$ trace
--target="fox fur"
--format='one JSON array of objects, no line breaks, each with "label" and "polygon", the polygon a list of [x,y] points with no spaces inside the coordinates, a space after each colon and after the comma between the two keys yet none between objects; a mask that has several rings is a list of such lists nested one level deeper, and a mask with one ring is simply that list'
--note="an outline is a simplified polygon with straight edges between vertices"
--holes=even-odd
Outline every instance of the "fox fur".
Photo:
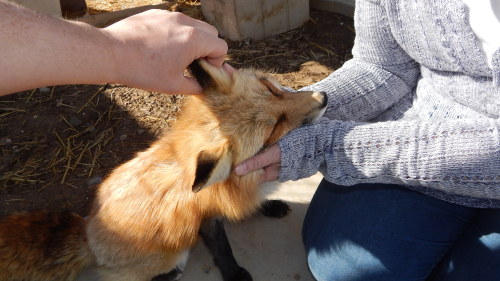
[{"label": "fox fur", "polygon": [[326,97],[323,93],[311,92],[292,93],[284,90],[269,76],[254,70],[240,70],[230,74],[200,59],[190,66],[192,74],[204,88],[203,94],[189,97],[178,119],[169,131],[147,149],[111,172],[99,186],[91,212],[87,220],[73,214],[58,214],[45,212],[23,213],[10,216],[0,221],[0,281],[25,280],[50,281],[73,280],[81,268],[96,263],[103,281],[127,280],[134,281],[148,281],[160,274],[167,273],[185,258],[188,250],[197,242],[202,224],[210,218],[221,217],[234,221],[238,221],[254,213],[264,200],[259,184],[260,170],[241,177],[232,172],[234,166],[276,142],[291,130],[320,117],[326,106]]}]

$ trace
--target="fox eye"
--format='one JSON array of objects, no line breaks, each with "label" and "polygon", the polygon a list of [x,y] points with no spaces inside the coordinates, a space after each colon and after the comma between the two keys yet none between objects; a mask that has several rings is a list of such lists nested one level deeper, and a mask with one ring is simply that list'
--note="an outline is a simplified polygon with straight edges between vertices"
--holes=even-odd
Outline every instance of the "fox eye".
[{"label": "fox eye", "polygon": [[270,81],[265,77],[263,77],[259,79],[262,84],[267,87],[270,92],[275,96],[279,98],[283,98],[283,94],[282,90],[277,87]]}]

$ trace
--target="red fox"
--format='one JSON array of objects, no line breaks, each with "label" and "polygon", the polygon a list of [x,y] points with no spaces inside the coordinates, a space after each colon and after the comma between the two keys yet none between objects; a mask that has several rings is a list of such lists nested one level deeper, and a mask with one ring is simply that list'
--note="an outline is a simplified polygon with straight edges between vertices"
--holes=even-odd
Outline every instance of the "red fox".
[{"label": "red fox", "polygon": [[281,216],[287,213],[289,207],[281,201],[265,201],[259,185],[260,171],[241,176],[231,172],[235,165],[273,144],[293,129],[316,120],[323,114],[327,103],[326,94],[316,92],[289,92],[283,89],[270,77],[255,70],[238,70],[230,74],[200,59],[190,65],[190,71],[203,88],[203,94],[189,97],[171,130],[134,158],[115,169],[100,185],[88,220],[71,213],[60,214],[44,212],[21,213],[9,216],[0,221],[0,281],[22,280],[51,281],[73,280],[83,267],[95,264],[103,281],[126,281],[175,280],[182,273],[188,252],[201,236],[211,252],[224,280],[252,280],[250,274],[237,263],[233,255],[220,218],[237,221],[247,217],[261,208],[270,216]]}]

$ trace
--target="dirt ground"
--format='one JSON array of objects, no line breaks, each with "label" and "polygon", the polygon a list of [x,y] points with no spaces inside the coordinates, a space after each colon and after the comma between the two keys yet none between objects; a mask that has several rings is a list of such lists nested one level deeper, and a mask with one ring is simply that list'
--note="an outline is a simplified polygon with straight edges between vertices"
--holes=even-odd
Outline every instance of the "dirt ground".
[{"label": "dirt ground", "polygon": [[[0,99],[0,216],[18,210],[46,209],[51,210],[71,210],[84,215],[88,212],[95,189],[109,171],[133,156],[135,152],[145,149],[155,138],[168,128],[181,108],[183,97],[150,92],[118,85],[71,85],[41,88],[5,96]],[[338,68],[350,57],[354,36],[353,22],[351,18],[327,12],[311,10],[310,19],[303,27],[264,40],[254,41],[228,42],[230,46],[228,60],[236,68],[251,67],[270,71],[285,86],[297,89],[320,80]],[[99,12],[116,9],[117,1],[87,0],[90,10]],[[189,13],[199,11],[199,4],[190,0]],[[107,3],[105,7],[97,7],[95,3]],[[143,0],[135,0],[142,5]]]}]

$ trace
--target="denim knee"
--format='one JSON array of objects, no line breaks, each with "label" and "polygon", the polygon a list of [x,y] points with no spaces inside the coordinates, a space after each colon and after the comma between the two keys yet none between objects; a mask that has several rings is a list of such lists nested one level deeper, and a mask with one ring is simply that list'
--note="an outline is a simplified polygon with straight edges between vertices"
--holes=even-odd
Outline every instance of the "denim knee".
[{"label": "denim knee", "polygon": [[452,204],[396,186],[388,185],[362,185],[346,188],[337,186],[323,181],[318,188],[310,204],[303,225],[303,240],[307,254],[310,271],[318,281],[386,281],[425,280],[453,244],[461,237],[464,230],[477,214],[477,210]]},{"label": "denim knee", "polygon": [[326,252],[317,250],[313,248],[307,249],[307,260],[310,271],[317,281],[349,281],[347,280],[364,281],[391,280],[388,271],[380,261],[374,256],[364,249],[346,241],[344,244],[337,247]]}]

